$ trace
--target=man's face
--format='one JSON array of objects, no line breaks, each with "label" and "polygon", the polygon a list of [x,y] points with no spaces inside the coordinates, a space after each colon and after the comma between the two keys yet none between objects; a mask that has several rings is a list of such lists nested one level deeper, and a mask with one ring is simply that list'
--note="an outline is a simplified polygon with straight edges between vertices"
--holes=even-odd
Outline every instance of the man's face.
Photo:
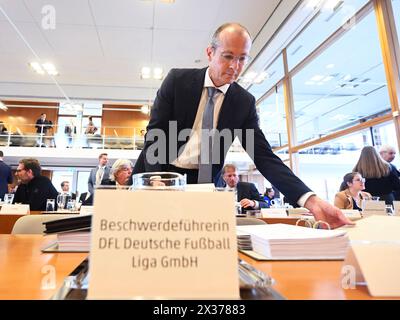
[{"label": "man's face", "polygon": [[132,168],[131,166],[120,169],[115,175],[115,180],[121,185],[126,185],[129,179],[132,174]]},{"label": "man's face", "polygon": [[26,184],[33,179],[34,176],[33,175],[31,170],[26,170],[24,166],[24,164],[20,163],[19,164],[17,168],[15,174],[18,180],[22,182],[20,183]]},{"label": "man's face", "polygon": [[219,87],[223,85],[233,83],[239,76],[248,59],[251,46],[251,40],[247,34],[235,32],[231,28],[227,28],[220,33],[219,38],[219,44],[216,48],[210,47],[207,48],[207,54],[209,62],[209,74],[215,86]]},{"label": "man's face", "polygon": [[226,183],[230,188],[234,188],[237,186],[239,179],[239,178],[235,169],[231,168],[227,168],[224,173],[223,178]]},{"label": "man's face", "polygon": [[388,162],[392,162],[394,159],[396,155],[396,151],[394,150],[387,150],[389,151],[382,152],[381,155],[384,160]]},{"label": "man's face", "polygon": [[42,114],[41,117],[42,120],[44,121],[46,118],[46,114]]},{"label": "man's face", "polygon": [[65,182],[62,188],[62,191],[65,192],[69,192],[69,182]]},{"label": "man's face", "polygon": [[99,165],[101,166],[105,166],[107,164],[108,160],[108,156],[104,155],[100,157],[99,161]]}]

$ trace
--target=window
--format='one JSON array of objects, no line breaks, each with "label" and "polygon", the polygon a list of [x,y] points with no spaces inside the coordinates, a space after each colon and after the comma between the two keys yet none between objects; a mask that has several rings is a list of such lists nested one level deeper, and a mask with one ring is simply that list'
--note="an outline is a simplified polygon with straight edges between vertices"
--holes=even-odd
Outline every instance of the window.
[{"label": "window", "polygon": [[[358,10],[368,2],[368,0],[348,0],[344,1],[325,1],[318,13],[309,25],[287,48],[289,71],[294,67],[321,44],[325,40],[336,30],[345,23],[351,17],[355,15]],[[309,1],[312,3],[316,1]]]},{"label": "window", "polygon": [[314,191],[321,197],[333,203],[334,197],[338,190],[343,177],[346,173],[351,172],[357,162],[363,147],[368,145],[372,145],[370,130],[368,129],[357,133],[311,147],[307,149],[300,150],[298,155],[299,165],[299,177]]},{"label": "window", "polygon": [[90,173],[90,171],[78,171],[77,188],[80,194],[85,193],[83,192],[88,192],[88,181]]},{"label": "window", "polygon": [[[400,0],[392,0],[392,5],[394,14],[395,24],[396,22],[396,27],[398,39],[399,43],[400,41]],[[399,63],[400,61],[400,56],[396,58],[398,59]],[[400,64],[399,67],[400,69]],[[400,70],[399,71],[400,73]]]},{"label": "window", "polygon": [[256,100],[260,98],[278,82],[283,78],[284,74],[283,56],[281,54],[262,72],[260,74],[256,75],[251,86],[248,91],[255,96]]},{"label": "window", "polygon": [[278,85],[271,93],[268,97],[260,102],[257,106],[259,110],[260,126],[263,132],[266,137],[272,148],[277,147],[284,145],[288,143],[286,120],[284,104],[283,87],[282,85]]},{"label": "window", "polygon": [[374,12],[372,10],[365,18],[361,20],[350,30],[314,59],[295,75],[292,80],[293,86],[295,121],[298,143],[313,139],[319,138],[330,133],[349,127],[374,117],[389,113],[391,109],[379,43]]}]

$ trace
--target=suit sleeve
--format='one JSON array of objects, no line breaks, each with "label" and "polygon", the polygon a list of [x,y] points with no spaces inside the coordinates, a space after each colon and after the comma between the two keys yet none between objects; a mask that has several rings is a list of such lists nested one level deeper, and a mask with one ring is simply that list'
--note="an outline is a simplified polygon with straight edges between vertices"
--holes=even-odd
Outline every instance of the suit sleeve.
[{"label": "suit sleeve", "polygon": [[[168,134],[169,122],[172,118],[173,110],[175,83],[174,68],[168,74],[157,93],[151,112],[149,123],[147,127],[147,132],[145,138],[145,143],[141,154],[135,166],[135,173],[144,171],[149,172],[160,171],[162,162],[166,162],[168,151],[168,141],[162,141],[157,144],[158,139],[157,134],[161,133],[165,134],[166,140],[168,139]],[[154,161],[158,159],[161,161]]]},{"label": "suit sleeve", "polygon": [[11,168],[9,168],[7,178],[7,183],[10,184],[13,182],[12,172]]},{"label": "suit sleeve", "polygon": [[88,192],[91,194],[93,194],[93,190],[94,188],[92,178],[92,176],[93,168],[90,172],[90,174],[88,180]]},{"label": "suit sleeve", "polygon": [[252,158],[257,168],[261,173],[271,184],[275,186],[288,198],[289,202],[297,203],[300,197],[311,190],[285,165],[279,157],[274,154],[271,148],[259,126],[258,122],[258,118],[255,106],[255,100],[252,96],[252,104],[247,118],[244,124],[244,129],[254,133],[249,135],[250,138],[243,132],[242,144],[245,149]]},{"label": "suit sleeve", "polygon": [[265,200],[260,195],[255,185],[254,184],[250,184],[250,188],[251,200],[255,200],[259,202],[260,209],[261,208],[267,208],[269,207]]}]

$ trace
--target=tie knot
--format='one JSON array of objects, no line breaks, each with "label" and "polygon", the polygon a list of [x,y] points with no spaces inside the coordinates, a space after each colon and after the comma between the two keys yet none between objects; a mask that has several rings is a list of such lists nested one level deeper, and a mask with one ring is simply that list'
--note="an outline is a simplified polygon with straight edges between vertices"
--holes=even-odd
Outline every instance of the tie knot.
[{"label": "tie knot", "polygon": [[216,92],[219,91],[217,88],[213,87],[207,87],[208,95],[209,99],[212,99]]}]

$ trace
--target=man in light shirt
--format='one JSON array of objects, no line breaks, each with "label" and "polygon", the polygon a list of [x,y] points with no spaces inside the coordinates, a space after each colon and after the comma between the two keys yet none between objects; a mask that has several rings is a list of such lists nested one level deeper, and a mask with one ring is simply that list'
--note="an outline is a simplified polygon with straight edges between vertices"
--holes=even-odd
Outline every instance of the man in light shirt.
[{"label": "man in light shirt", "polygon": [[[168,171],[186,174],[188,183],[215,183],[222,168],[226,154],[233,140],[238,136],[244,148],[253,159],[256,166],[263,176],[281,191],[291,203],[296,203],[309,209],[314,215],[316,219],[328,222],[333,228],[352,223],[341,211],[318,197],[274,154],[259,126],[259,121],[255,105],[255,98],[248,92],[235,82],[248,60],[252,42],[250,35],[246,28],[237,23],[228,23],[218,27],[206,52],[209,64],[207,69],[172,69],[163,82],[158,92],[152,108],[146,136],[145,146],[136,163],[134,173],[145,172]],[[205,127],[209,132],[210,122],[214,130],[222,135],[212,135],[211,151],[212,159],[211,167],[207,167],[207,161],[203,161],[203,137]],[[202,177],[203,168],[210,169],[208,181]],[[226,142],[228,134],[230,137],[230,144]],[[166,137],[159,135],[161,131]]]},{"label": "man in light shirt", "polygon": [[100,185],[102,180],[105,179],[103,180],[109,179],[110,169],[109,165],[108,167],[107,165],[108,161],[108,155],[107,153],[103,153],[99,155],[99,163],[97,167],[92,169],[89,176],[88,183],[88,192],[93,195],[95,187]]}]

